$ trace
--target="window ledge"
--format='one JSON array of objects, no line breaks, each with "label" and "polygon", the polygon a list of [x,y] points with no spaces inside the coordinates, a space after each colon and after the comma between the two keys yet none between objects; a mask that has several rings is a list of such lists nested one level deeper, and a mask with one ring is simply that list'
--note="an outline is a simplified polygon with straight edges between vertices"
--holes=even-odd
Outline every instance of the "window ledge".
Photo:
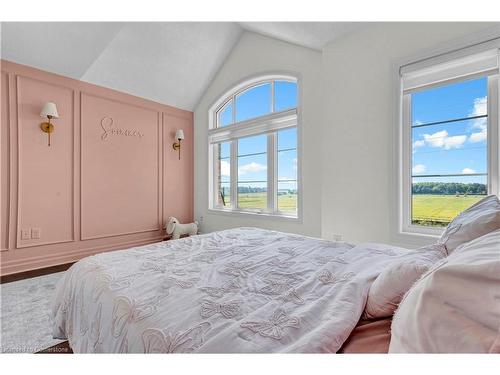
[{"label": "window ledge", "polygon": [[225,209],[209,208],[208,213],[230,216],[237,216],[249,218],[250,217],[284,221],[297,222],[302,222],[301,216],[292,216],[281,214],[276,214],[261,212],[255,212],[240,210],[231,210]]}]

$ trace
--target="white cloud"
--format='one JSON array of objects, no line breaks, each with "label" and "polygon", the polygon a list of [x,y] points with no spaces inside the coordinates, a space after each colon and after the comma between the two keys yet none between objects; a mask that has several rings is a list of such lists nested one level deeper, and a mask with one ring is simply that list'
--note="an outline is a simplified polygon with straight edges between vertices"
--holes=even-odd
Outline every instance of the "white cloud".
[{"label": "white cloud", "polygon": [[430,134],[424,134],[423,136],[426,144],[430,146],[431,147],[443,147],[444,145],[444,139],[448,136],[448,132],[445,130]]},{"label": "white cloud", "polygon": [[[472,128],[480,131],[476,132],[470,134],[469,141],[472,143],[477,143],[481,142],[486,141],[487,137],[487,118],[474,119],[473,122]],[[474,101],[474,106],[472,110],[469,115],[472,116],[476,116],[483,115],[487,114],[487,96],[483,97],[477,98]]]},{"label": "white cloud", "polygon": [[418,140],[413,142],[413,150],[417,149],[417,148],[425,146],[425,141],[423,140]]},{"label": "white cloud", "polygon": [[438,148],[443,148],[447,150],[454,148],[459,148],[467,141],[467,136],[465,135],[448,136],[448,132],[445,130],[444,130],[431,134],[424,134],[423,137],[426,144],[431,147]]},{"label": "white cloud", "polygon": [[247,173],[255,173],[267,170],[267,166],[258,163],[252,162],[251,163],[241,166],[238,169],[240,175],[243,175]]},{"label": "white cloud", "polygon": [[461,173],[464,174],[472,174],[477,172],[473,169],[469,168],[464,168]]},{"label": "white cloud", "polygon": [[484,97],[474,98],[474,106],[472,112],[471,110],[470,116],[478,116],[487,114],[487,96]]},{"label": "white cloud", "polygon": [[447,150],[454,148],[460,148],[465,143],[467,139],[467,135],[459,135],[455,136],[447,137],[444,140],[444,148]]},{"label": "white cloud", "polygon": [[486,128],[484,131],[472,133],[469,138],[469,141],[472,143],[478,143],[486,140],[487,138],[487,133]]},{"label": "white cloud", "polygon": [[424,173],[426,170],[426,166],[422,164],[416,164],[412,169],[412,173],[415,174]]},{"label": "white cloud", "polygon": [[224,160],[223,159],[220,163],[220,170],[221,176],[230,176],[230,163]]}]

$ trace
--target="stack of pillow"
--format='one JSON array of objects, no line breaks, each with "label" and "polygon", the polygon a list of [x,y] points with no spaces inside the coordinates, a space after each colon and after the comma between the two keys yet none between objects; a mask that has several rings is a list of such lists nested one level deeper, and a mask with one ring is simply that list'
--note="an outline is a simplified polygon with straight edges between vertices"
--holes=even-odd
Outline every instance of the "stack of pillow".
[{"label": "stack of pillow", "polygon": [[430,353],[438,352],[459,353],[487,352],[500,353],[500,202],[496,196],[488,196],[459,215],[449,224],[436,244],[419,249],[411,253],[410,259],[404,259],[383,271],[371,285],[364,314],[369,318],[379,318],[388,317],[394,314],[391,330],[391,340],[389,352]]}]

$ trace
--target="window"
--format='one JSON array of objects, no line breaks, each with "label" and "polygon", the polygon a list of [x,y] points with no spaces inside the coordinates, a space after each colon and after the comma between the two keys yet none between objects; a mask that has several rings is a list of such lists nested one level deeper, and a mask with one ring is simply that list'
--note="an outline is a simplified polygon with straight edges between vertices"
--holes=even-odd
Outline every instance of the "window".
[{"label": "window", "polygon": [[298,218],[299,206],[298,139],[298,87],[296,78],[285,76],[268,76],[253,80],[237,87],[218,101],[210,112],[209,148],[210,172],[210,208],[216,210],[259,214]]},{"label": "window", "polygon": [[438,234],[453,218],[488,194],[498,194],[499,159],[498,140],[498,48],[487,51],[417,68],[410,64],[401,69],[402,89],[402,148],[403,154],[401,190],[401,214],[400,227],[403,232]]}]

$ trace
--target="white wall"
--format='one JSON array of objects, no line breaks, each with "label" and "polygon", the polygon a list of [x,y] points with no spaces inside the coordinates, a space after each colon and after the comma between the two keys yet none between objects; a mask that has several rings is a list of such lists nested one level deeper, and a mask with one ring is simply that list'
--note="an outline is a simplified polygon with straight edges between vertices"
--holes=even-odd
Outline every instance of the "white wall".
[{"label": "white wall", "polygon": [[[325,47],[322,53],[247,32],[242,37],[197,106],[195,113],[195,217],[204,216],[202,231],[209,231],[245,225],[256,226],[329,238],[334,234],[341,234],[345,240],[356,242],[368,241],[397,242],[391,235],[391,223],[392,205],[395,200],[392,189],[394,176],[392,146],[394,107],[393,88],[394,62],[457,38],[499,24],[487,23],[380,23],[370,25],[334,41]],[[292,223],[284,221],[208,214],[208,178],[207,147],[208,111],[213,102],[229,88],[247,76],[283,70],[300,73],[302,77],[303,143],[302,175],[303,181],[303,223]]]},{"label": "white wall", "polygon": [[[203,96],[195,111],[195,217],[199,220],[203,215],[202,228],[203,232],[241,226],[254,226],[315,236],[320,236],[321,204],[321,169],[320,164],[321,156],[317,135],[321,128],[321,94],[320,90],[321,54],[322,53],[252,33],[245,32]],[[301,82],[302,138],[303,217],[300,223],[285,220],[259,217],[237,216],[218,213],[208,213],[208,179],[207,144],[208,112],[213,103],[230,88],[247,77],[270,72],[287,72],[299,74]]]},{"label": "white wall", "polygon": [[323,51],[323,78],[325,92],[324,115],[321,138],[323,142],[322,157],[328,163],[323,163],[322,176],[322,233],[326,238],[329,233],[341,233],[346,240],[358,242],[365,241],[396,242],[391,234],[391,222],[392,206],[395,201],[393,185],[394,174],[392,148],[392,134],[394,127],[394,62],[460,37],[496,25],[483,23],[384,23],[370,26],[329,44]]}]

